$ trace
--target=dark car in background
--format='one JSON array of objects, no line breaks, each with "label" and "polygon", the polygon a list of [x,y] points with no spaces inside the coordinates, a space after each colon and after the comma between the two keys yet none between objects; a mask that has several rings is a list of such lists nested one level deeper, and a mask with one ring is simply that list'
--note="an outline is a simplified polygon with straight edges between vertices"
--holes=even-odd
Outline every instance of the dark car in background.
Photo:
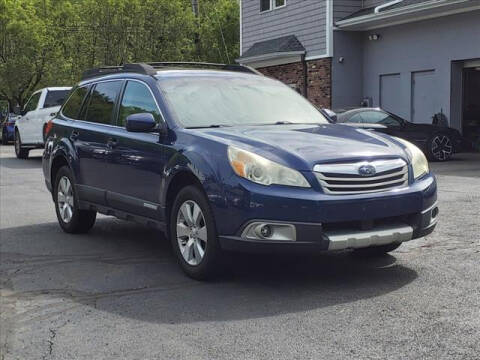
[{"label": "dark car in background", "polygon": [[431,233],[436,226],[438,213],[436,180],[423,153],[414,145],[404,140],[346,126],[331,124],[312,104],[285,84],[258,74],[255,70],[240,65],[155,63],[151,64],[127,64],[119,67],[95,69],[87,72],[66,101],[52,123],[43,155],[43,168],[46,185],[51,192],[60,226],[67,233],[87,232],[94,224],[97,212],[143,223],[163,230],[169,238],[180,265],[189,276],[200,279],[211,276],[225,259],[224,251],[328,251],[352,249],[359,253],[384,254],[397,248],[402,243]]},{"label": "dark car in background", "polygon": [[373,130],[410,141],[419,147],[431,161],[445,161],[450,159],[453,154],[464,151],[467,147],[466,142],[458,130],[444,126],[440,126],[431,124],[418,124],[412,123],[394,114],[379,108],[360,108],[342,112],[336,110],[336,122]]},{"label": "dark car in background", "polygon": [[0,124],[0,140],[2,144],[7,144],[14,141],[15,121],[20,117],[12,113],[8,113],[5,118],[4,118]]}]

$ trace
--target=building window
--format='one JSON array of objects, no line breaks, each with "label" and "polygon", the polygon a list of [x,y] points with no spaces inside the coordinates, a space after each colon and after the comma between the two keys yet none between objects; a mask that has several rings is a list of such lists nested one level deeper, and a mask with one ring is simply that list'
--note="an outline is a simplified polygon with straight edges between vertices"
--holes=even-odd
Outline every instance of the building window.
[{"label": "building window", "polygon": [[271,10],[271,0],[260,0],[260,11],[262,12]]},{"label": "building window", "polygon": [[286,6],[286,0],[260,0],[260,12],[264,12],[279,8]]}]

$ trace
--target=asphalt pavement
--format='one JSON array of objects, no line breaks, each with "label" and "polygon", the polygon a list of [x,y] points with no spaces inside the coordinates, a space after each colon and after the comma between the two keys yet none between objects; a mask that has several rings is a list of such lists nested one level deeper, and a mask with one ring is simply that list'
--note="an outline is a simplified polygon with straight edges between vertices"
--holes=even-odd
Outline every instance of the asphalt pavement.
[{"label": "asphalt pavement", "polygon": [[359,359],[480,359],[480,155],[459,154],[449,163],[431,165],[438,175],[440,211],[438,228],[431,236],[404,244],[390,256],[377,259],[356,258],[348,252],[310,256],[233,256],[227,272],[214,282],[198,282],[185,277],[176,264],[169,243],[155,230],[101,215],[91,233],[84,235],[70,235],[63,233],[57,223],[51,197],[44,184],[41,166],[41,151],[33,151],[29,160],[16,160],[12,146],[0,146],[0,359]]}]

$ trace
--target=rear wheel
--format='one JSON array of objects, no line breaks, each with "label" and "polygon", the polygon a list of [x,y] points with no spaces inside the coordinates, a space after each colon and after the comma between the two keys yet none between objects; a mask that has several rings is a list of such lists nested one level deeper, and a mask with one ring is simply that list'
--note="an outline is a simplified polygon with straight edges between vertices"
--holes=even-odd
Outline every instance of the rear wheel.
[{"label": "rear wheel", "polygon": [[218,269],[220,261],[221,253],[218,243],[216,229],[214,219],[207,199],[203,192],[196,186],[187,186],[179,192],[173,204],[170,219],[170,239],[178,261],[184,272],[189,276],[195,279],[204,280],[212,277]]},{"label": "rear wheel", "polygon": [[8,137],[6,131],[4,131],[6,130],[2,131],[2,135],[0,140],[1,142],[1,144],[6,145],[8,144]]},{"label": "rear wheel", "polygon": [[54,189],[54,199],[57,217],[59,223],[63,230],[68,233],[84,233],[89,231],[94,225],[96,218],[96,211],[84,210],[79,209],[78,200],[75,190],[73,178],[70,170],[66,165],[57,172]]},{"label": "rear wheel", "polygon": [[354,252],[355,255],[366,256],[382,256],[390,252],[396,250],[399,246],[400,248],[401,243],[391,243],[391,244],[361,248],[355,249]]},{"label": "rear wheel", "polygon": [[14,141],[14,145],[15,149],[16,157],[20,159],[27,159],[29,154],[29,149],[25,149],[22,145],[20,134],[18,130],[16,128],[15,132]]},{"label": "rear wheel", "polygon": [[42,129],[42,134],[44,145],[46,142],[47,137],[46,130],[46,124],[45,124]]},{"label": "rear wheel", "polygon": [[450,159],[454,151],[453,147],[453,143],[449,135],[445,134],[434,134],[429,140],[427,145],[428,147],[428,153],[430,160],[437,161],[446,161]]}]

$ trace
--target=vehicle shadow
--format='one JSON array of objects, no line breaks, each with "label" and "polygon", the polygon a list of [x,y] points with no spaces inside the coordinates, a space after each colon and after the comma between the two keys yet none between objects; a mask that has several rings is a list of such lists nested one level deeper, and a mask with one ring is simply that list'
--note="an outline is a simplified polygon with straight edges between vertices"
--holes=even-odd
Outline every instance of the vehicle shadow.
[{"label": "vehicle shadow", "polygon": [[32,156],[26,159],[18,159],[15,157],[0,157],[0,166],[11,169],[33,169],[42,167],[42,155],[38,156]]},{"label": "vehicle shadow", "polygon": [[67,300],[93,307],[97,310],[149,322],[162,323],[188,323],[202,321],[222,321],[257,318],[306,311],[383,295],[401,288],[418,278],[415,271],[397,263],[395,256],[387,256],[379,259],[357,258],[348,253],[328,254],[309,256],[252,255],[238,254],[229,257],[227,269],[217,280],[210,282],[198,282],[185,277],[177,265],[168,242],[154,230],[108,218],[101,218],[89,235],[69,235],[62,232],[56,223],[3,229],[1,240],[1,283],[15,299],[33,300],[37,297],[55,297],[59,302],[48,301],[51,312],[59,312]]}]

